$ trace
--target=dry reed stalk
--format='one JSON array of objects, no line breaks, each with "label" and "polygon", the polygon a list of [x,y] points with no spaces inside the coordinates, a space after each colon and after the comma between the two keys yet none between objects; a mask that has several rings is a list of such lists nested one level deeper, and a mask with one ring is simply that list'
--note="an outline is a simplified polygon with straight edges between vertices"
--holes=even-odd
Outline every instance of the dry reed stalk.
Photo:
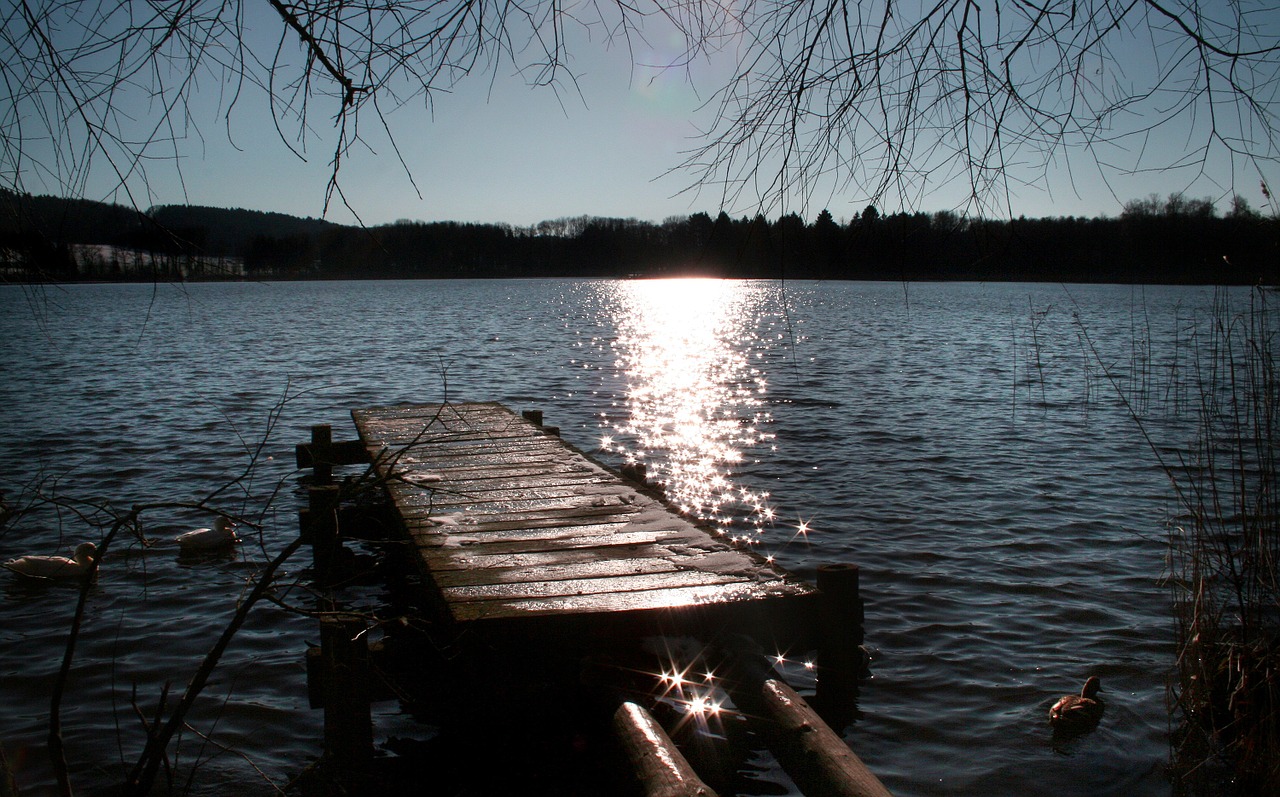
[{"label": "dry reed stalk", "polygon": [[1170,470],[1187,522],[1170,530],[1171,567],[1178,651],[1176,672],[1170,686],[1174,784],[1178,794],[1280,794],[1280,532],[1280,487],[1276,480],[1276,448],[1280,425],[1280,388],[1274,355],[1280,328],[1266,292],[1257,289],[1246,311],[1234,314],[1225,294],[1220,294],[1214,306],[1214,325],[1199,356],[1194,358],[1196,385],[1200,392],[1199,435],[1194,459]]}]

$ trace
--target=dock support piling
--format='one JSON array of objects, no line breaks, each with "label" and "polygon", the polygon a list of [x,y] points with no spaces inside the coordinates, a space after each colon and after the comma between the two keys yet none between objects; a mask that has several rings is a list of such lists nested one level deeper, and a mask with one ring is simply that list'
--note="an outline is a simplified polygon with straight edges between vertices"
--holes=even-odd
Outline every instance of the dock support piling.
[{"label": "dock support piling", "polygon": [[333,480],[333,467],[340,465],[367,464],[370,460],[369,452],[360,440],[333,442],[332,429],[328,424],[311,425],[311,437],[310,442],[295,444],[295,454],[296,464],[299,469],[313,469],[309,480],[311,484],[320,485],[330,484]]},{"label": "dock support piling", "polygon": [[313,550],[313,560],[318,582],[329,583],[335,574],[341,546],[337,517],[339,498],[339,486],[331,485],[313,486],[308,491],[307,534]]},{"label": "dock support piling", "polygon": [[524,419],[528,420],[547,434],[554,437],[560,437],[560,429],[556,426],[548,426],[544,424],[544,414],[542,410],[524,410],[520,413]]},{"label": "dock support piling", "polygon": [[850,563],[832,563],[818,566],[816,582],[821,595],[822,615],[822,646],[836,649],[857,649],[864,641],[864,628],[865,610],[860,594],[860,567]]},{"label": "dock support piling", "polygon": [[632,463],[625,463],[620,467],[620,472],[623,477],[642,485],[647,485],[647,467],[645,463],[641,462],[636,462]]},{"label": "dock support piling", "polygon": [[325,751],[339,771],[364,772],[371,766],[373,751],[373,735],[369,683],[370,674],[368,644],[363,623],[358,619],[340,616],[323,618],[321,622],[321,654],[323,662],[324,722]]},{"label": "dock support piling", "polygon": [[315,485],[326,485],[332,482],[333,459],[332,454],[332,430],[330,425],[325,424],[311,425],[311,440],[310,444],[312,461],[313,477]]},{"label": "dock support piling", "polygon": [[821,594],[820,609],[818,661],[819,675],[815,703],[831,727],[842,728],[856,717],[859,681],[867,671],[867,657],[863,647],[865,610],[860,593],[860,571],[857,565],[846,563],[832,563],[818,567],[816,582]]}]

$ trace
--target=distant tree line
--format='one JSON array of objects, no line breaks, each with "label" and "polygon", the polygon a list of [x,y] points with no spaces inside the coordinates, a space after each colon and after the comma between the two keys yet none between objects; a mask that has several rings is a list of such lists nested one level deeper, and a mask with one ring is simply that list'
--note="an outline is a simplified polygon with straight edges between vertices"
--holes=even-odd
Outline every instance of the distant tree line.
[{"label": "distant tree line", "polygon": [[792,213],[773,220],[701,213],[669,218],[661,223],[586,216],[545,221],[532,226],[406,221],[366,228],[255,211],[164,206],[142,213],[104,203],[0,193],[0,266],[8,279],[65,280],[172,278],[138,269],[125,273],[77,255],[77,244],[201,258],[236,258],[237,268],[224,273],[225,278],[282,279],[596,277],[699,275],[750,278],[1035,281],[1203,284],[1276,284],[1280,279],[1280,219],[1259,213],[1237,196],[1227,214],[1219,216],[1212,202],[1175,195],[1130,201],[1118,218],[1070,217],[1004,220],[966,218],[951,212],[882,214],[873,206],[840,223],[825,209],[811,223]]}]

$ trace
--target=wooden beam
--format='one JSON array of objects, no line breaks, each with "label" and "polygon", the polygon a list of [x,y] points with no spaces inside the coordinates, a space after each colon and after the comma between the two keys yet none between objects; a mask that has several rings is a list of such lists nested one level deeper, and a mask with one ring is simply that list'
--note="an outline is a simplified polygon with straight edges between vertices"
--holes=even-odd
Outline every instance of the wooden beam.
[{"label": "wooden beam", "polygon": [[776,724],[780,750],[785,751],[780,757],[786,770],[809,797],[891,797],[891,794],[850,748],[789,685],[778,679],[767,679],[762,688],[762,696],[767,715]]},{"label": "wooden beam", "polygon": [[367,447],[360,441],[333,442],[331,425],[326,424],[319,424],[311,426],[311,439],[309,443],[298,444],[294,447],[296,464],[299,469],[312,468],[312,483],[323,485],[332,483],[332,468],[337,465],[366,464],[371,461]]},{"label": "wooden beam", "polygon": [[[368,464],[371,460],[367,448],[360,440],[332,442],[327,460],[330,465],[351,465]],[[300,443],[295,446],[296,467],[301,468],[313,468],[317,458],[313,453],[313,446],[309,443]]]},{"label": "wooden beam", "polygon": [[663,729],[643,707],[631,702],[624,702],[614,713],[614,730],[630,761],[646,797],[715,797],[715,792],[702,781]]},{"label": "wooden beam", "polygon": [[764,659],[746,650],[740,650],[731,657],[733,676],[726,681],[734,701],[747,715],[783,767],[807,797],[893,797],[888,790],[836,732],[829,727],[813,708],[780,677]]}]

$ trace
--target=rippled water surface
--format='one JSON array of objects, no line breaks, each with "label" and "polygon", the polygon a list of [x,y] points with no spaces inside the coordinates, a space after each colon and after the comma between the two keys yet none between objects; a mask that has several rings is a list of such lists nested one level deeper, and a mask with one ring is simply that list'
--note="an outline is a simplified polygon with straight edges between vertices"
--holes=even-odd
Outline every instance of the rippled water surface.
[{"label": "rippled water surface", "polygon": [[[1158,442],[1187,442],[1188,354],[1213,297],[1204,289],[1020,285],[719,282],[462,281],[0,288],[0,480],[11,504],[38,490],[65,502],[23,518],[0,535],[0,557],[61,552],[85,538],[84,502],[161,503],[143,516],[150,545],[116,543],[92,591],[62,718],[74,783],[90,794],[118,781],[123,762],[132,762],[165,683],[179,694],[258,569],[296,534],[297,491],[291,452],[313,423],[333,423],[337,438],[351,437],[350,408],[401,402],[492,400],[543,410],[569,441],[613,463],[639,458],[682,504],[804,576],[832,560],[860,563],[873,675],[862,684],[858,716],[843,734],[895,794],[1166,795],[1165,679],[1171,665],[1172,627],[1162,576],[1170,489],[1123,401],[1145,419]],[[252,614],[199,703],[172,764],[194,793],[261,792],[287,781],[320,751],[321,720],[307,705],[303,654],[315,621],[267,604]],[[26,794],[52,788],[45,744],[50,694],[76,598],[74,587],[27,585],[5,572],[0,597],[0,740]],[[173,535],[208,520],[182,506],[226,484],[216,503],[263,524],[233,556],[193,561],[179,557]],[[1101,727],[1081,739],[1055,742],[1045,719],[1051,701],[1099,673],[1109,704]]]}]

